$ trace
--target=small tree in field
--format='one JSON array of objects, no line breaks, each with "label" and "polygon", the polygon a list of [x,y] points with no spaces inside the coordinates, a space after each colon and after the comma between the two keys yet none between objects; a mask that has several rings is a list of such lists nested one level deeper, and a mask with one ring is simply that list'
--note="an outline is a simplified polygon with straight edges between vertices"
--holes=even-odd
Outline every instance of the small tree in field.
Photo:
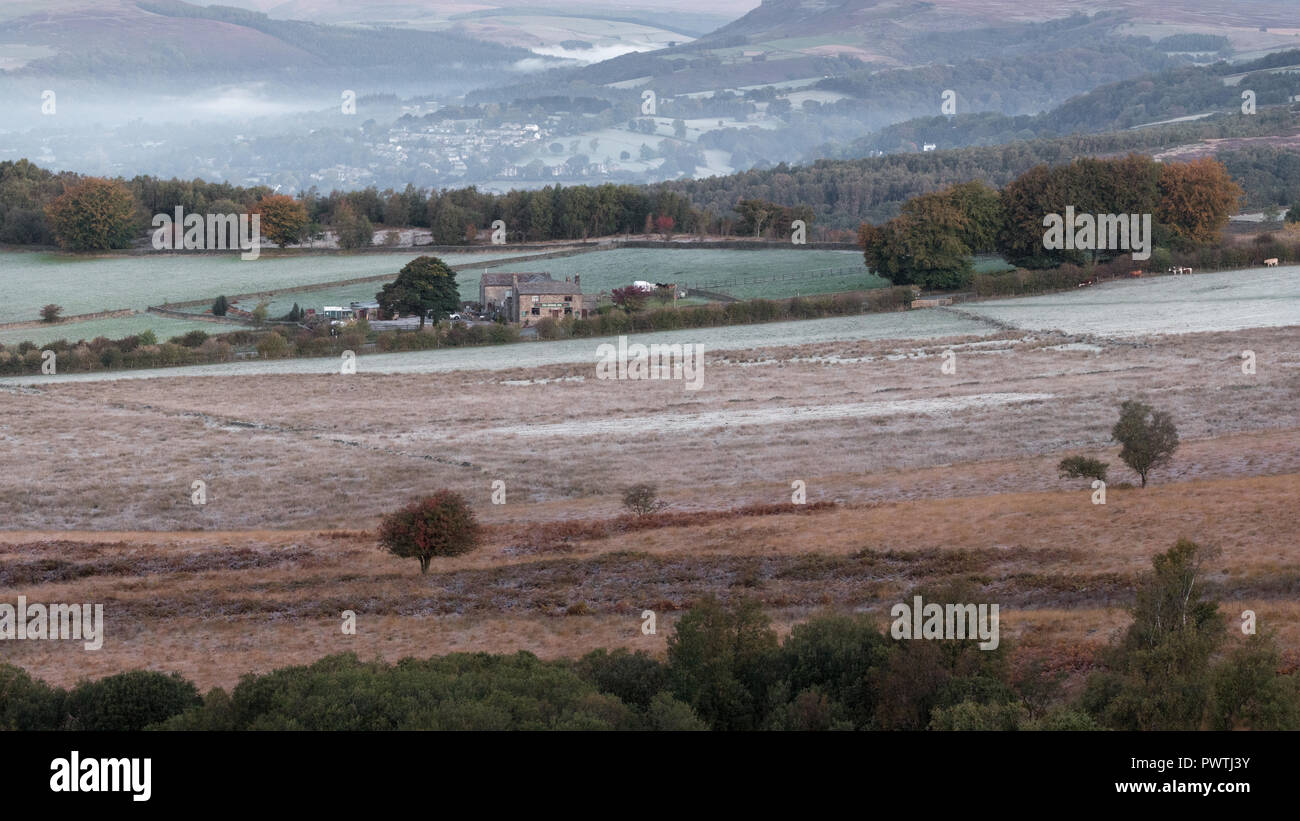
[{"label": "small tree in field", "polygon": [[228,303],[227,298],[223,295],[219,295],[214,302],[212,308],[212,314],[215,316],[226,316],[228,309]]},{"label": "small tree in field", "polygon": [[637,483],[625,489],[623,495],[623,504],[630,512],[638,516],[644,516],[657,512],[668,505],[657,498],[657,485],[646,483]]},{"label": "small tree in field", "polygon": [[59,316],[63,310],[62,306],[55,304],[47,304],[40,309],[41,322],[52,323],[59,321]]},{"label": "small tree in field", "polygon": [[472,510],[463,498],[453,491],[443,490],[423,499],[414,501],[383,519],[379,532],[380,543],[389,553],[402,558],[415,558],[419,561],[422,574],[426,574],[431,560],[435,557],[448,557],[462,555],[471,551],[478,546],[481,536],[481,528]]},{"label": "small tree in field", "polygon": [[1063,459],[1058,466],[1061,478],[1088,478],[1106,481],[1108,469],[1108,463],[1082,456],[1070,456]]},{"label": "small tree in field", "polygon": [[1119,457],[1140,476],[1142,486],[1146,487],[1150,471],[1169,462],[1179,443],[1176,428],[1170,415],[1163,411],[1155,411],[1147,404],[1132,399],[1122,403],[1120,417],[1112,431],[1112,437],[1123,446]]}]

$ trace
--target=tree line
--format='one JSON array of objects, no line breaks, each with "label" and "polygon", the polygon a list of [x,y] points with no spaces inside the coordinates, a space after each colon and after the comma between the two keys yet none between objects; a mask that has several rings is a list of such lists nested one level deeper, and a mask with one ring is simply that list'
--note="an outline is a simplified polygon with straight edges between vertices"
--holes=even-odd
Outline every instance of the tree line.
[{"label": "tree line", "polygon": [[[1156,260],[1156,248],[1186,250],[1218,244],[1229,217],[1235,212],[1243,193],[1220,162],[1208,157],[1184,163],[1159,163],[1141,154],[1109,159],[1083,158],[1064,165],[1038,165],[1015,178],[999,191],[975,180],[907,200],[899,216],[879,225],[864,223],[858,231],[868,268],[895,283],[942,289],[969,287],[973,278],[972,258],[974,254],[996,252],[1014,264],[1030,268],[1055,268],[1064,264],[1090,266],[1113,258],[1121,263],[1135,250],[1144,249]],[[1087,245],[1048,242],[1054,218],[1073,236],[1074,226],[1063,225],[1068,214],[1085,215],[1093,226]],[[1102,236],[1109,232],[1102,215],[1119,215],[1124,226],[1118,237],[1125,247],[1107,247]],[[1150,234],[1138,237],[1144,219],[1150,222]],[[1150,267],[1146,261],[1132,261],[1133,267]]]}]

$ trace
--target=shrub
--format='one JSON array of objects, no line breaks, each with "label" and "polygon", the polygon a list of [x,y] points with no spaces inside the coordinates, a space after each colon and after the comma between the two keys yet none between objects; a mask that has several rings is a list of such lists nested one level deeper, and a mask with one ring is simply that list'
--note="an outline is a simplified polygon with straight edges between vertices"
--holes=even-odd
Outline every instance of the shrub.
[{"label": "shrub", "polygon": [[689,705],[678,700],[665,691],[654,696],[646,711],[646,728],[655,731],[708,731],[708,725],[698,717]]},{"label": "shrub", "polygon": [[453,491],[442,490],[426,498],[412,502],[400,510],[386,516],[380,525],[379,538],[381,545],[394,555],[403,558],[417,558],[422,574],[426,574],[432,558],[462,555],[471,551],[479,544],[482,531],[472,510],[463,498]]},{"label": "shrub", "polygon": [[668,641],[669,678],[674,696],[692,707],[696,714],[716,729],[732,730],[753,729],[761,725],[763,713],[768,701],[768,690],[775,672],[773,661],[777,650],[777,637],[759,603],[746,599],[729,607],[710,597],[697,602],[676,625]]},{"label": "shrub", "polygon": [[623,504],[627,510],[638,516],[645,516],[657,512],[668,505],[657,497],[657,486],[649,483],[638,483],[625,488],[622,498]]},{"label": "shrub", "polygon": [[224,295],[220,295],[216,299],[213,304],[211,311],[214,316],[226,316],[228,309],[228,303],[227,299]]},{"label": "shrub", "polygon": [[173,337],[170,341],[188,348],[198,348],[209,338],[209,334],[201,330],[194,330],[180,336]]},{"label": "shrub", "polygon": [[196,685],[175,673],[169,674],[153,671],[137,670],[110,676],[99,680],[82,682],[69,693],[66,705],[70,729],[85,731],[137,731],[166,720],[202,703]]},{"label": "shrub", "polygon": [[1108,463],[1078,455],[1063,458],[1058,466],[1061,478],[1088,478],[1106,481]]},{"label": "shrub", "polygon": [[47,323],[53,323],[59,321],[59,316],[63,310],[62,306],[55,304],[47,304],[40,309],[40,313],[41,321]]},{"label": "shrub", "polygon": [[54,688],[42,681],[34,679],[23,669],[7,664],[0,664],[0,731],[55,730],[61,727],[64,713],[63,706],[66,694],[63,690]]},{"label": "shrub", "polygon": [[291,347],[287,339],[278,333],[269,333],[258,342],[257,347],[259,357],[268,359],[281,358],[289,355]]},{"label": "shrub", "polygon": [[599,691],[618,697],[622,702],[643,711],[650,707],[653,699],[663,688],[666,682],[666,671],[663,665],[643,651],[632,653],[621,647],[610,652],[602,648],[589,653],[577,662],[577,672],[584,679],[593,683]]}]

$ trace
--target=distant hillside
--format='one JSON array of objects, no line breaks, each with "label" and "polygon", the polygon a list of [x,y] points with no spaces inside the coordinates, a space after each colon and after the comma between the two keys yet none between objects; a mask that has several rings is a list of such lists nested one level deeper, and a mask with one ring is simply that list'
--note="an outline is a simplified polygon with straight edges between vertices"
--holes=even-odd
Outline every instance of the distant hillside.
[{"label": "distant hillside", "polygon": [[1217,152],[1234,176],[1247,187],[1247,206],[1288,203],[1300,196],[1300,168],[1285,140],[1279,148],[1262,141],[1252,148],[1249,138],[1271,135],[1293,135],[1300,131],[1300,114],[1279,107],[1253,116],[1221,117],[1213,120],[1173,124],[1139,130],[1008,142],[994,145],[856,159],[821,160],[808,165],[776,167],[702,179],[660,183],[650,188],[684,194],[695,207],[714,214],[728,214],[740,199],[761,199],[788,206],[805,205],[813,207],[818,226],[855,229],[862,220],[878,223],[897,215],[900,204],[912,197],[958,183],[979,179],[999,187],[1036,165],[1063,163],[1082,156],[1108,156],[1133,152],[1152,154],[1174,147],[1219,140],[1225,151]]},{"label": "distant hillside", "polygon": [[392,72],[394,77],[406,80],[456,65],[466,68],[500,66],[534,55],[525,50],[485,43],[456,34],[386,28],[353,28],[271,18],[259,12],[221,6],[199,6],[175,0],[107,0],[94,4],[56,2],[40,11],[8,13],[0,22],[0,50],[8,43],[49,52],[7,72],[15,80],[35,77],[116,82],[194,75],[210,80],[269,79],[284,82],[325,83],[358,71]]},{"label": "distant hillside", "polygon": [[999,144],[1017,140],[1110,132],[1181,119],[1201,119],[1215,115],[1241,116],[1243,90],[1254,91],[1256,109],[1286,105],[1296,92],[1300,65],[1300,50],[1290,50],[1245,63],[1183,67],[1103,85],[1072,98],[1053,109],[1034,116],[1009,116],[992,112],[968,113],[953,117],[935,116],[908,120],[863,137],[839,149],[825,147],[825,154],[847,158],[867,156],[875,152],[915,151],[927,143],[943,149]]}]

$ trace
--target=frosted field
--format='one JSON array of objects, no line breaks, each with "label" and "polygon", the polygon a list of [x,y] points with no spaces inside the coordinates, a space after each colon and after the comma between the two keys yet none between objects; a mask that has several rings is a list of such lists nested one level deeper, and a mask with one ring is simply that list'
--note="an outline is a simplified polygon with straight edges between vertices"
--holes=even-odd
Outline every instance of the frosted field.
[{"label": "frosted field", "polygon": [[[868,273],[863,265],[861,253],[853,251],[790,250],[671,249],[622,248],[568,257],[531,262],[523,261],[491,268],[492,272],[529,271],[547,271],[556,279],[581,274],[583,291],[589,293],[630,285],[634,281],[689,283],[695,285],[746,277],[763,277],[828,268],[856,267],[861,269],[859,288],[882,282]],[[477,272],[468,272],[461,280],[462,295],[466,292],[465,279],[471,274],[477,292]],[[761,291],[766,285],[744,286]]]},{"label": "frosted field", "polygon": [[89,341],[101,336],[116,339],[152,330],[160,342],[193,330],[202,330],[212,334],[231,331],[232,326],[207,322],[179,320],[154,314],[143,313],[133,316],[78,322],[60,323],[55,325],[7,330],[0,330],[0,344],[12,345],[28,340],[39,345],[67,338],[71,343],[83,339]]},{"label": "frosted field", "polygon": [[[856,275],[744,285],[721,289],[738,298],[776,298],[879,287],[889,283],[866,272],[859,252],[805,250],[645,249],[612,249],[544,260],[511,262],[489,269],[493,273],[526,272],[548,272],[558,280],[580,274],[584,292],[592,294],[630,285],[636,280],[702,283],[748,277],[762,277],[827,268],[851,267],[861,269]],[[372,282],[306,292],[286,294],[273,300],[269,310],[272,316],[286,314],[295,302],[304,308],[373,300],[382,283]],[[481,270],[475,269],[457,274],[462,300],[477,301]]]},{"label": "frosted field", "polygon": [[[984,323],[945,312],[927,310],[788,322],[670,331],[629,336],[632,341],[648,344],[692,343],[714,351],[851,340],[931,338],[990,334],[994,329]],[[508,345],[368,355],[357,358],[358,373],[433,373],[463,370],[498,370],[584,362],[595,364],[597,346],[604,342],[616,342],[616,337],[522,343]],[[277,374],[338,375],[339,361],[331,357],[226,363],[213,365],[46,376],[25,376],[0,379],[0,385],[41,384],[50,381],[100,381],[182,376],[211,376]]]},{"label": "frosted field", "polygon": [[[0,322],[38,320],[40,307],[51,302],[63,306],[66,315],[130,308],[142,310],[150,305],[289,287],[396,272],[418,254],[418,250],[386,254],[267,256],[245,262],[236,255],[156,255],[82,257],[62,254],[29,252],[0,252],[0,291],[6,298],[0,302]],[[442,259],[452,266],[469,262],[520,256],[528,252],[508,251],[447,254]]]},{"label": "frosted field", "polygon": [[1300,265],[1216,273],[1117,281],[1065,293],[998,300],[958,306],[963,312],[1007,323],[1026,330],[1058,330],[1068,333],[1122,338],[1139,336],[1300,325]]}]

